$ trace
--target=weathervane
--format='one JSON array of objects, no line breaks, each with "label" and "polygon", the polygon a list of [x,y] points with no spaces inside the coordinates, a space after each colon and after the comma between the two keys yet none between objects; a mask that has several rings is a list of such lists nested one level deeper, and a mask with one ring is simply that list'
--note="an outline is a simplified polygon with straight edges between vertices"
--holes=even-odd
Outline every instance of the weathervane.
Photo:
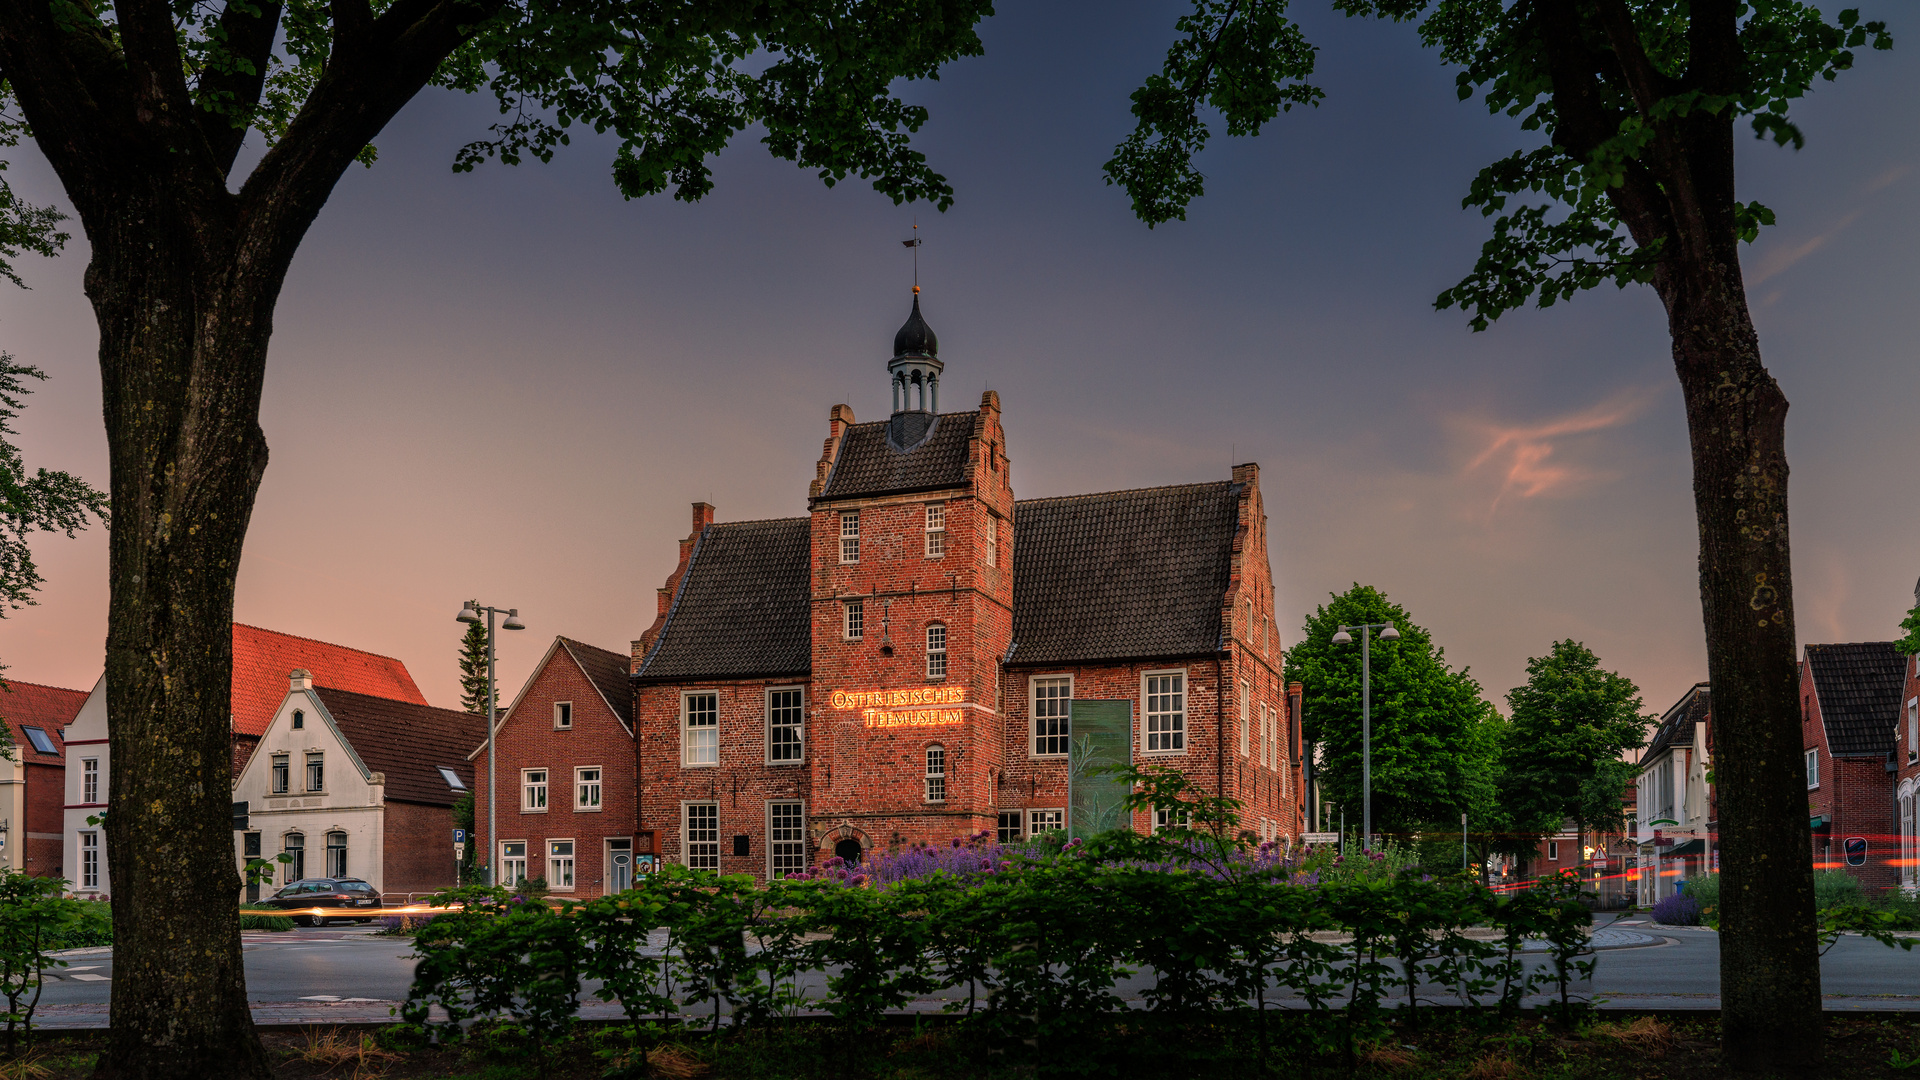
[{"label": "weathervane", "polygon": [[912,239],[902,241],[903,245],[913,249],[914,262],[913,269],[913,292],[916,296],[920,290],[917,281],[917,249],[923,242],[917,232],[917,215],[913,224],[914,235]]}]

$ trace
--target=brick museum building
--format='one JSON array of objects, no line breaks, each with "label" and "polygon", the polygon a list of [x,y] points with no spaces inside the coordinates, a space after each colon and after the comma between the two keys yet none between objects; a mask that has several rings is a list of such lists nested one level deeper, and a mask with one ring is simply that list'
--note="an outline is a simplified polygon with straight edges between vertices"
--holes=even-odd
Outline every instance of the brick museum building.
[{"label": "brick museum building", "polygon": [[[1302,829],[1297,697],[1284,684],[1258,466],[1246,463],[1213,482],[1017,500],[999,394],[987,391],[973,411],[939,411],[944,365],[917,298],[886,365],[893,409],[888,419],[859,423],[848,405],[833,406],[802,517],[721,523],[710,504],[697,503],[674,570],[659,591],[651,623],[624,654],[558,638],[496,728],[499,836],[489,836],[485,747],[474,751],[480,838],[501,878],[544,877],[555,893],[585,896],[620,890],[656,860],[768,879],[821,863],[988,831],[1005,842],[1067,827],[1070,718],[1088,702],[1126,720],[1120,755],[1181,770],[1201,789],[1242,800],[1242,829],[1259,839],[1295,837]],[[1143,832],[1159,824],[1143,812],[1131,824]]]}]

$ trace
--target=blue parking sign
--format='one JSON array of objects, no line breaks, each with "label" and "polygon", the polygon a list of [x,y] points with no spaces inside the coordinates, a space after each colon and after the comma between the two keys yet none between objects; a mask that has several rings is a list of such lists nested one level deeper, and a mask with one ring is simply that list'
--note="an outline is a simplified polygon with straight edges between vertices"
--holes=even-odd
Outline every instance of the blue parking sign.
[{"label": "blue parking sign", "polygon": [[456,845],[462,845],[466,843],[467,835],[465,829],[456,828],[452,830],[453,836],[453,843]]}]

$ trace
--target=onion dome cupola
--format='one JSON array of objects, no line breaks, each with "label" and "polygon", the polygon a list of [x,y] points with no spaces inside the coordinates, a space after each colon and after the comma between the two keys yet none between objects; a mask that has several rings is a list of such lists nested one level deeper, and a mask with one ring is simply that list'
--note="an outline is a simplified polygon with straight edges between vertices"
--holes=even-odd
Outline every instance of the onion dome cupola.
[{"label": "onion dome cupola", "polygon": [[911,412],[938,413],[938,382],[944,365],[938,358],[938,345],[936,336],[921,314],[918,299],[919,288],[915,285],[912,311],[908,319],[895,335],[894,355],[888,364],[892,393],[892,409],[894,413]]}]

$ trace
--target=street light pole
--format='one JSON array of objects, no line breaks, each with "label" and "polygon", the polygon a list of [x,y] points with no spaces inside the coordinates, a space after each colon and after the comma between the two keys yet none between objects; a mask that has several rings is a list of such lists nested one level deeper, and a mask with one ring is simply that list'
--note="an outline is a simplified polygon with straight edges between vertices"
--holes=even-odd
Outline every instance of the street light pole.
[{"label": "street light pole", "polygon": [[1370,631],[1378,629],[1382,640],[1396,640],[1401,636],[1392,623],[1351,625],[1341,625],[1331,641],[1335,645],[1352,644],[1351,630],[1360,630],[1363,661],[1362,691],[1363,695],[1363,850],[1370,853],[1372,836],[1371,821],[1370,724],[1370,700],[1371,692],[1370,665]]},{"label": "street light pole", "polygon": [[482,621],[479,612],[486,612],[487,640],[487,733],[486,738],[488,779],[487,783],[488,803],[487,855],[485,883],[494,885],[497,814],[497,781],[495,759],[495,737],[497,701],[496,681],[495,616],[504,612],[508,617],[500,628],[508,630],[524,630],[526,625],[518,618],[517,609],[501,609],[490,606],[480,607],[476,601],[469,601],[455,618],[462,623],[476,624]]}]

